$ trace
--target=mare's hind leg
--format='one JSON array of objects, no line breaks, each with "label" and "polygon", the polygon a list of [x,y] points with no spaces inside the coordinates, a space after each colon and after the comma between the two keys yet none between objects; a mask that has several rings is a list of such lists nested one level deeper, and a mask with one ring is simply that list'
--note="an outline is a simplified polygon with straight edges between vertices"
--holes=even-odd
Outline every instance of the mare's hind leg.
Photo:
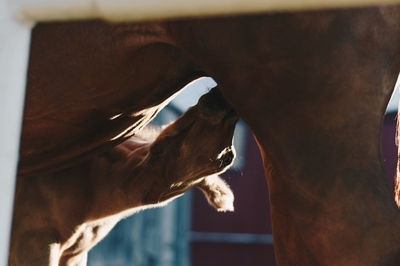
[{"label": "mare's hind leg", "polygon": [[[185,37],[185,25],[175,22],[183,46],[192,54],[195,61],[203,62],[205,70],[218,81],[227,100],[252,129],[264,151],[264,158],[269,186],[275,251],[277,263],[283,265],[400,265],[400,217],[383,171],[379,141],[384,111],[400,69],[400,6],[389,6],[380,8],[347,9],[279,14],[204,20],[200,23],[193,23],[190,28],[193,38]],[[197,46],[195,40],[207,40]]]}]

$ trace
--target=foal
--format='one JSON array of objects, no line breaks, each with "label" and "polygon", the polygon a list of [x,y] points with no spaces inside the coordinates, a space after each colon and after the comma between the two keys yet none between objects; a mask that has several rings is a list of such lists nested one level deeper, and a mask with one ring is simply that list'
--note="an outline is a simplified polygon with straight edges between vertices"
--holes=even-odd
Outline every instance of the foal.
[{"label": "foal", "polygon": [[210,202],[218,211],[233,211],[233,195],[228,185],[217,176],[230,166],[234,158],[232,139],[234,128],[237,118],[232,109],[227,105],[218,91],[214,90],[200,98],[198,104],[190,109],[181,117],[163,130],[152,143],[141,136],[133,136],[109,151],[95,156],[71,168],[47,175],[19,178],[17,186],[9,264],[14,266],[27,265],[86,265],[88,251],[106,236],[111,229],[122,219],[146,208],[162,206],[194,186],[200,187]]}]

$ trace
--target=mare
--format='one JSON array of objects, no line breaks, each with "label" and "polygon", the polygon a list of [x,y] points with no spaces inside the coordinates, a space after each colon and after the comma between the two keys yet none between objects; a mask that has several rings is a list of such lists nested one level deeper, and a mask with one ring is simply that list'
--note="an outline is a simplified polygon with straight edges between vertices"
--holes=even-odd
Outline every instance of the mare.
[{"label": "mare", "polygon": [[[44,169],[58,169],[75,163],[78,159],[104,151],[122,141],[127,131],[141,130],[138,122],[148,119],[163,100],[173,96],[185,83],[203,75],[210,75],[216,80],[225,99],[246,122],[254,132],[263,155],[269,189],[276,261],[281,265],[400,265],[400,213],[393,199],[393,193],[384,177],[380,148],[380,134],[384,113],[400,69],[400,6],[388,6],[203,18],[135,23],[110,24],[101,21],[39,23],[33,31],[25,114],[21,147],[20,178],[27,174],[37,173]],[[116,119],[108,119],[120,114]]]}]

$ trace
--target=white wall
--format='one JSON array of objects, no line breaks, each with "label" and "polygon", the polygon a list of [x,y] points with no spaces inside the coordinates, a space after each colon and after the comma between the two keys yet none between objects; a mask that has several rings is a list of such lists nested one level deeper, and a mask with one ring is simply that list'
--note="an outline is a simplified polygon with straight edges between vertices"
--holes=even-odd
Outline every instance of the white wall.
[{"label": "white wall", "polygon": [[6,0],[0,0],[0,148],[0,208],[1,212],[0,227],[0,265],[7,265],[8,245],[12,212],[12,204],[14,196],[15,179],[18,156],[19,138],[20,134],[25,86],[25,80],[28,54],[30,35],[30,28],[19,25],[11,16],[11,8]]}]

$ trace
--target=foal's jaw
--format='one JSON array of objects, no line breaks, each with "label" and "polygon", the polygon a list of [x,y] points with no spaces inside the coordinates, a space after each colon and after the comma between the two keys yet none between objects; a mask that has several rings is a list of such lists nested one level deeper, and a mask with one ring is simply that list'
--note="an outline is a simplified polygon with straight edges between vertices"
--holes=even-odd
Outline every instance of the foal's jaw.
[{"label": "foal's jaw", "polygon": [[222,212],[228,212],[226,211],[232,212],[235,210],[233,205],[234,201],[234,195],[230,188],[225,181],[221,179],[218,175],[213,175],[205,178],[198,186],[206,197],[210,205],[212,205],[217,211]]}]

